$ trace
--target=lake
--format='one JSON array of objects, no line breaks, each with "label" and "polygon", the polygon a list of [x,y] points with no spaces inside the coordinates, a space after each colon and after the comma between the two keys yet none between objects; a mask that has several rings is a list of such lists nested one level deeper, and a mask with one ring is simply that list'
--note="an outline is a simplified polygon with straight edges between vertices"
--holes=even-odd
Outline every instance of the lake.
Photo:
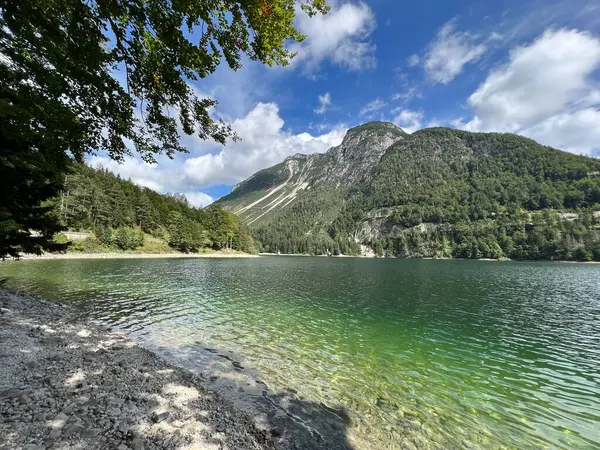
[{"label": "lake", "polygon": [[[78,302],[86,314],[193,370],[196,359],[204,361],[215,350],[237,357],[244,371],[256,372],[273,391],[292,390],[304,398],[346,411],[352,422],[346,433],[359,448],[400,448],[403,441],[410,448],[582,448],[600,448],[600,265],[587,264],[292,257],[264,257],[257,259],[54,260],[0,263],[0,278],[8,278],[7,285],[57,300]],[[200,349],[190,359],[190,346]]]}]

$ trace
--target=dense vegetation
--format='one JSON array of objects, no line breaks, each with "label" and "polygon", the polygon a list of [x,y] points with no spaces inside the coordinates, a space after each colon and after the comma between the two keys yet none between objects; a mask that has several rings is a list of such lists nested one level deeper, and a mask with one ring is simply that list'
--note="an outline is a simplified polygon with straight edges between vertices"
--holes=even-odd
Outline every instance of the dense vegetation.
[{"label": "dense vegetation", "polygon": [[224,60],[232,70],[238,70],[244,57],[269,65],[287,65],[293,56],[287,44],[304,38],[294,26],[299,7],[310,15],[327,12],[329,8],[325,0],[218,1],[214,0],[162,1],[81,0],[0,0],[0,164],[0,257],[58,247],[49,239],[60,226],[55,217],[42,203],[57,195],[72,161],[82,162],[89,153],[102,151],[117,161],[135,151],[146,161],[154,162],[156,154],[172,155],[185,150],[180,141],[180,132],[221,143],[236,137],[229,125],[213,118],[209,111],[218,103],[210,98],[203,98],[192,83],[214,73]]},{"label": "dense vegetation", "polygon": [[[335,191],[327,201],[309,194],[273,220],[254,231],[264,250],[292,253],[304,252],[317,254],[334,253],[355,254],[359,244],[369,245],[378,255],[408,257],[433,257],[600,260],[600,160],[579,156],[542,146],[529,139],[510,134],[488,133],[472,133],[442,128],[432,128],[417,132],[390,147],[364,183],[345,187],[344,193]],[[329,222],[316,220],[312,210],[322,205],[329,210],[328,200],[338,203],[340,213]]]},{"label": "dense vegetation", "polygon": [[343,191],[334,186],[327,184],[322,184],[311,190],[282,214],[275,217],[266,224],[254,228],[253,234],[262,245],[261,249],[265,252],[279,252],[289,254],[308,254],[319,255],[334,251],[346,254],[352,254],[358,251],[358,246],[347,239],[333,239],[327,231],[328,224],[337,217],[339,206],[344,200]]},{"label": "dense vegetation", "polygon": [[140,187],[103,169],[93,169],[84,165],[76,165],[67,177],[60,196],[48,202],[60,222],[71,230],[82,231],[93,230],[93,237],[83,244],[75,242],[76,248],[91,251],[106,249],[135,250],[145,245],[155,251],[168,247],[184,252],[195,252],[205,248],[232,249],[247,252],[255,252],[254,242],[247,229],[234,215],[217,206],[211,206],[203,209],[191,207],[183,195],[162,195],[150,189]]}]

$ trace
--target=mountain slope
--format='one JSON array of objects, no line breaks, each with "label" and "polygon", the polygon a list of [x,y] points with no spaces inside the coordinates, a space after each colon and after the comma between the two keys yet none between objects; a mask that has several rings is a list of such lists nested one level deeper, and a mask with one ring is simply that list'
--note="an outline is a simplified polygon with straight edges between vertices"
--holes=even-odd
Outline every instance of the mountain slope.
[{"label": "mountain slope", "polygon": [[215,205],[207,208],[196,208],[190,205],[183,194],[166,195],[138,185],[129,180],[125,180],[105,169],[95,169],[82,164],[74,164],[65,180],[61,196],[47,202],[53,207],[53,214],[60,218],[63,225],[71,230],[82,231],[92,231],[96,237],[85,242],[84,250],[88,252],[109,251],[115,246],[122,250],[132,250],[143,244],[143,232],[153,236],[156,242],[166,242],[174,249],[185,252],[194,252],[208,246],[215,249],[230,248],[250,253],[256,251],[253,240],[247,227],[232,214]]},{"label": "mountain slope", "polygon": [[414,257],[488,257],[584,259],[600,258],[600,238],[597,227],[600,204],[600,161],[556,150],[516,135],[496,133],[474,133],[442,128],[425,129],[409,135],[390,124],[377,122],[350,129],[342,144],[322,155],[297,155],[272,168],[259,172],[241,184],[219,203],[239,214],[250,224],[265,250],[295,253],[355,253],[372,251],[382,255]]},{"label": "mountain slope", "polygon": [[366,173],[373,168],[390,145],[409,135],[391,123],[373,122],[349,130],[340,146],[334,147],[324,154],[303,155],[298,154],[288,158],[280,164],[258,172],[235,187],[232,193],[218,200],[217,203],[229,210],[234,212],[249,224],[265,224],[296,203],[301,197],[306,198],[316,197],[310,192],[327,185],[327,190],[342,191],[351,185],[362,181]]}]

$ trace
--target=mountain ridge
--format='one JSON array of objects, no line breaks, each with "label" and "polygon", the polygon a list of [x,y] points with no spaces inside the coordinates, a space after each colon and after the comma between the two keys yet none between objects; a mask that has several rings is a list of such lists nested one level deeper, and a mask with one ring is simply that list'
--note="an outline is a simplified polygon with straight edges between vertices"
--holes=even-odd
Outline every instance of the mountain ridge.
[{"label": "mountain ridge", "polygon": [[[364,172],[372,167],[392,143],[408,135],[403,130],[391,123],[377,122],[378,126],[360,126],[349,129],[340,145],[332,147],[325,153],[314,153],[309,155],[299,154],[287,157],[284,161],[272,167],[259,171],[235,186],[231,194],[218,200],[217,203],[239,215],[250,225],[259,220],[276,208],[284,208],[293,202],[300,191],[306,191],[320,183],[326,182],[339,185],[343,179],[346,183],[359,181]],[[252,200],[242,205],[235,201],[241,194]]]},{"label": "mountain ridge", "polygon": [[[340,146],[332,147],[325,154],[295,155],[272,167],[262,170],[240,183],[236,189],[216,203],[237,214],[254,229],[254,234],[266,249],[295,253],[375,253],[388,256],[423,257],[502,257],[570,259],[579,248],[589,257],[600,240],[594,214],[600,207],[600,176],[600,161],[547,147],[527,138],[507,133],[477,133],[440,127],[427,128],[409,135],[391,123],[371,122],[349,129]],[[586,220],[581,230],[558,219],[566,212],[576,213]],[[537,220],[546,235],[535,237],[540,245],[530,242],[529,223]],[[563,250],[541,248],[549,242]],[[515,250],[515,238],[521,246]],[[572,242],[561,242],[570,236]],[[545,219],[536,218],[543,212]]]}]

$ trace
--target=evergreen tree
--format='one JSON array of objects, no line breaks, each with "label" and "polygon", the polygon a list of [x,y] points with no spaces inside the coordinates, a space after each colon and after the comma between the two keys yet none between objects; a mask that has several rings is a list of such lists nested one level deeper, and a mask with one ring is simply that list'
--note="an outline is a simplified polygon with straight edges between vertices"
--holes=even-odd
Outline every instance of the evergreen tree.
[{"label": "evergreen tree", "polygon": [[[179,131],[221,143],[234,136],[230,126],[214,120],[209,111],[217,102],[209,98],[198,98],[189,81],[201,79],[215,72],[224,57],[231,70],[240,68],[243,55],[269,65],[286,65],[294,55],[288,49],[287,42],[300,40],[304,37],[293,27],[297,3],[293,0],[272,0],[265,2],[196,0],[172,2],[103,0],[0,0],[0,124],[0,175],[2,179],[0,202],[0,257],[21,251],[38,251],[49,244],[48,236],[60,227],[40,204],[58,194],[72,159],[81,162],[87,153],[104,150],[112,159],[121,160],[130,152],[125,143],[129,141],[145,161],[154,162],[156,154],[172,155],[186,149],[180,144]],[[299,3],[310,14],[327,11],[325,0],[304,0]],[[116,226],[131,224],[135,216],[128,205],[112,223]],[[125,80],[124,86],[112,75],[117,67],[121,69]],[[84,218],[71,208],[69,212],[74,214],[84,223]],[[32,230],[36,230],[35,239],[28,243]],[[178,118],[170,115],[172,110],[178,111]]]}]

